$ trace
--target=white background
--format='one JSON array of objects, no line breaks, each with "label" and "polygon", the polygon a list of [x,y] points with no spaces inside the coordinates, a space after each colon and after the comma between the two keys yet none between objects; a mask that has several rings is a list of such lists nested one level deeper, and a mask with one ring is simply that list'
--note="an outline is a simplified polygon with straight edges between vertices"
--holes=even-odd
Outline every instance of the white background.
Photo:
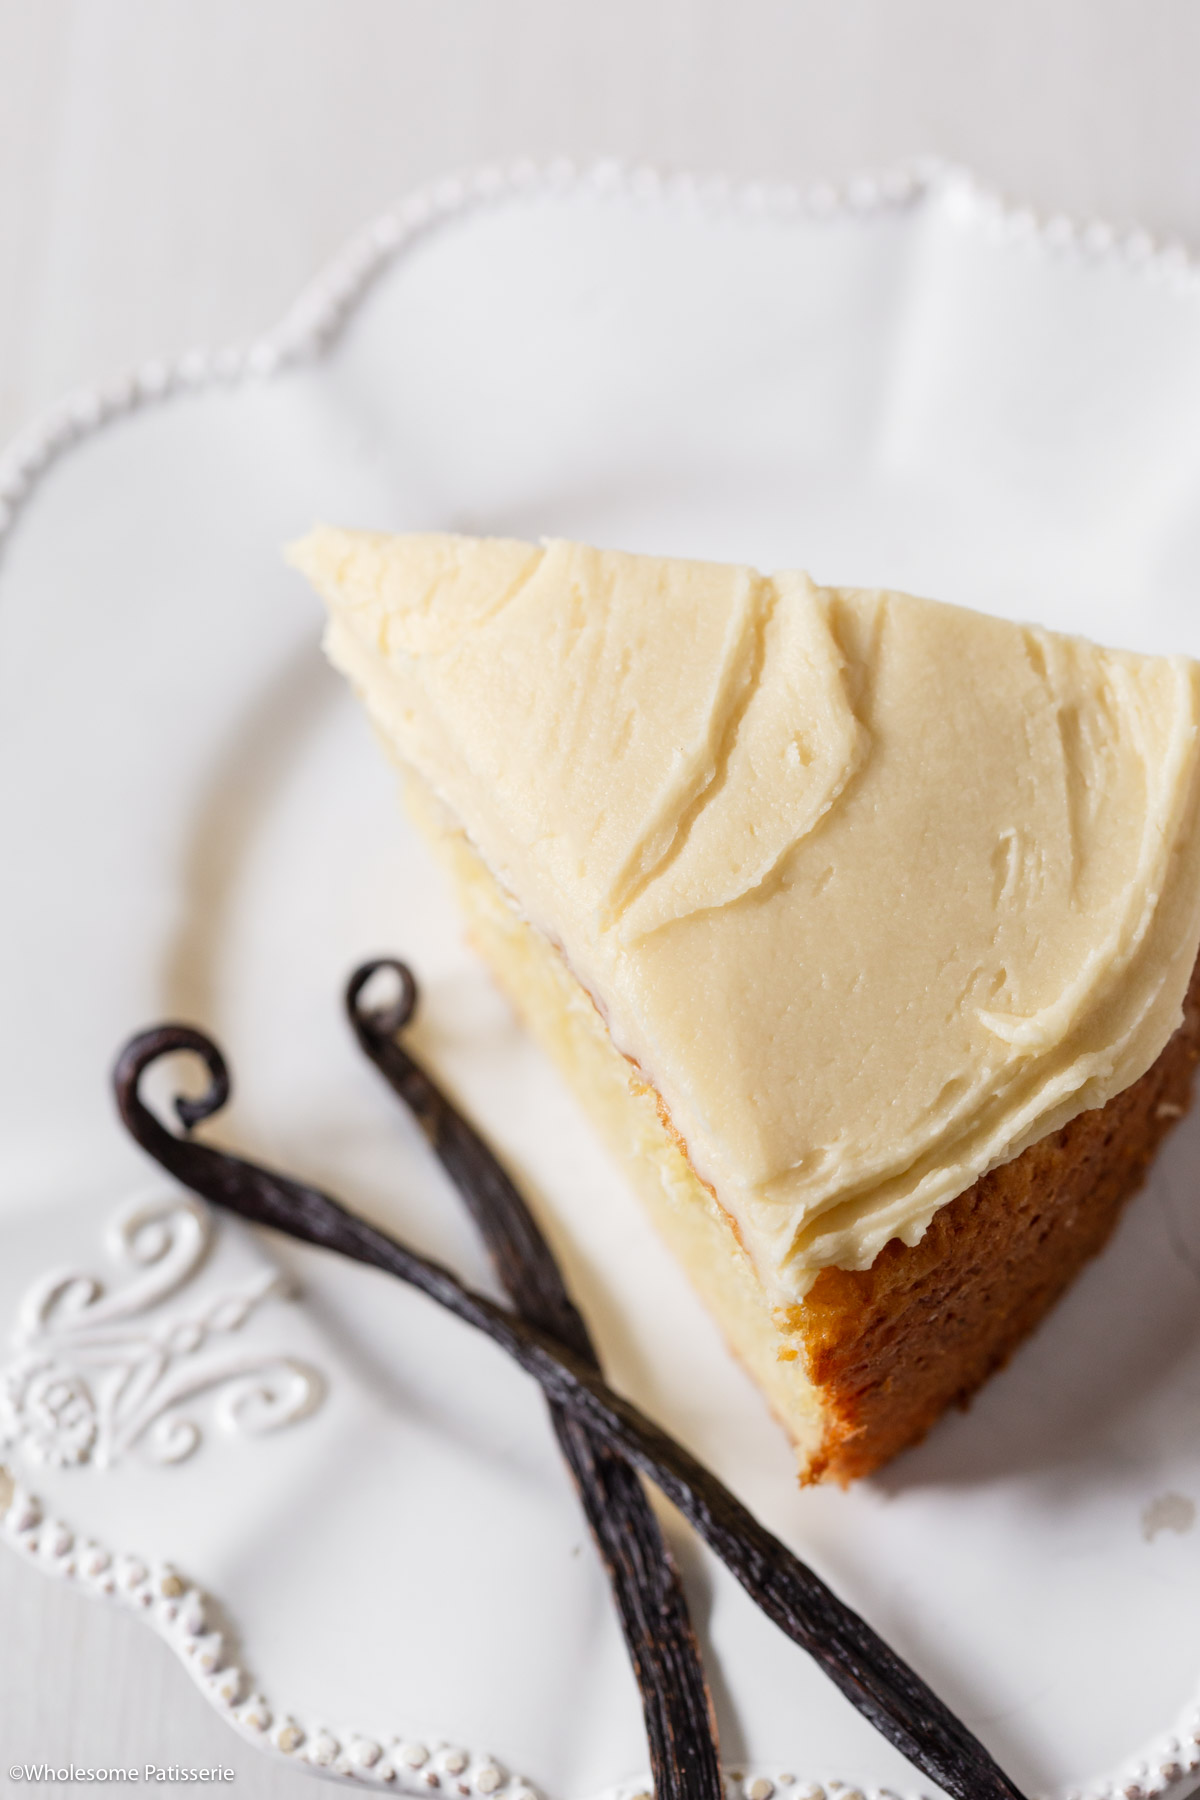
[{"label": "white background", "polygon": [[[1101,216],[1200,248],[1200,8],[1191,0],[601,0],[80,0],[0,0],[0,441],[72,383],[107,376],[152,353],[242,338],[263,327],[354,228],[429,176],[519,154],[611,155],[703,171],[793,179],[838,178],[928,151],[970,164],[989,182],[1045,211]],[[50,1582],[0,1553],[0,1793],[19,1792],[3,1773],[12,1762],[230,1764],[236,1794],[294,1800],[331,1790],[244,1747],[211,1713],[169,1653],[134,1620]]]}]

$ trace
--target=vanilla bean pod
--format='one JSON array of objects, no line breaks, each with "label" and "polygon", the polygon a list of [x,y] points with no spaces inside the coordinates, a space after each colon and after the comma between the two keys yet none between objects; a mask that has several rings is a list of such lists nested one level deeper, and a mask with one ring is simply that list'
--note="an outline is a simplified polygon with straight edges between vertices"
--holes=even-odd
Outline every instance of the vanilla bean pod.
[{"label": "vanilla bean pod", "polygon": [[231,1091],[226,1063],[213,1042],[190,1026],[164,1025],[138,1035],[124,1048],[113,1074],[121,1118],[144,1149],[195,1193],[254,1222],[392,1273],[488,1336],[537,1381],[549,1400],[566,1408],[661,1489],[779,1629],[811,1655],[849,1700],[911,1762],[957,1800],[1022,1800],[1021,1794],[978,1740],[870,1627],[750,1513],[699,1461],[606,1384],[587,1361],[546,1332],[461,1284],[450,1271],[361,1220],[318,1189],[166,1130],[141,1099],[138,1085],[143,1071],[164,1055],[189,1050],[204,1060],[210,1083],[202,1097],[175,1099],[175,1111],[186,1132],[221,1109]]},{"label": "vanilla bean pod", "polygon": [[[550,1403],[551,1420],[608,1575],[642,1701],[655,1793],[659,1800],[721,1800],[722,1790],[715,1718],[699,1649],[678,1572],[638,1473],[613,1448],[561,1405]],[[572,1300],[552,1252],[527,1205],[488,1146],[427,1073],[395,1039],[414,1013],[419,992],[409,967],[390,957],[365,964],[351,978],[346,995],[347,1011],[358,1042],[415,1119],[461,1195],[484,1240],[502,1286],[524,1318],[547,1331],[599,1373],[600,1365],[584,1321]],[[398,981],[398,999],[386,1008],[362,1005],[363,989],[384,970]]]}]

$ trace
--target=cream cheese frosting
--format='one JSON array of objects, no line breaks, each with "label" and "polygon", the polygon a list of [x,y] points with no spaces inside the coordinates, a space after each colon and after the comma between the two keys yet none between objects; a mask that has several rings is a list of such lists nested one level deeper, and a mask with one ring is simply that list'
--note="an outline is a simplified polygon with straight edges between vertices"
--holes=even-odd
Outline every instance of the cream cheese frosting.
[{"label": "cream cheese frosting", "polygon": [[818,588],[804,575],[545,544],[427,534],[396,537],[320,528],[290,552],[330,606],[327,653],[358,689],[388,748],[421,776],[476,847],[520,911],[558,947],[603,1014],[615,1042],[659,1092],[698,1172],[733,1218],[773,1303],[798,1300],[823,1267],[866,1268],[890,1238],[916,1243],[936,1211],[996,1165],[1139,1078],[1174,1031],[1200,937],[1200,782],[1197,771],[1200,671],[1191,661],[1128,654],[899,593]]}]

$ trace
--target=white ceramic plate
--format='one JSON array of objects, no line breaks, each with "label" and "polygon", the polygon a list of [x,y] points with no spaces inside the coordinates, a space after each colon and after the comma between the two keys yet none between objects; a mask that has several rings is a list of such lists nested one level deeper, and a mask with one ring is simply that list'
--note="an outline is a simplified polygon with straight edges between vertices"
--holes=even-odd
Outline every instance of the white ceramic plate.
[{"label": "white ceramic plate", "polygon": [[[820,580],[896,585],[1146,649],[1200,651],[1200,282],[1169,257],[1006,212],[953,174],[860,187],[841,199],[550,170],[444,186],[364,236],[274,335],[245,353],[191,358],[70,404],[14,450],[0,478],[9,535],[0,582],[0,957],[3,993],[0,1254],[4,1535],[42,1566],[145,1610],[237,1727],[277,1751],[370,1783],[573,1799],[644,1784],[641,1720],[603,1583],[534,1390],[487,1345],[382,1277],[203,1222],[121,1136],[107,1092],[108,1063],[129,1030],[167,1014],[200,1021],[227,1045],[240,1086],[223,1138],[308,1175],[486,1284],[483,1256],[424,1147],[352,1046],[338,1009],[343,977],[364,952],[401,949],[425,978],[423,1045],[541,1204],[616,1381],[690,1445],[916,1664],[1031,1793],[1157,1793],[1198,1763],[1200,1408],[1200,1120],[1179,1130],[1109,1251],[973,1408],[853,1493],[796,1491],[788,1450],[554,1076],[522,1038],[467,949],[438,878],[411,837],[356,706],[319,658],[317,609],[278,551],[312,521],[572,536],[623,547],[808,567]],[[772,1782],[915,1795],[915,1777],[670,1517],[709,1657],[730,1777],[760,1800]],[[99,1285],[42,1283],[69,1269]]]}]

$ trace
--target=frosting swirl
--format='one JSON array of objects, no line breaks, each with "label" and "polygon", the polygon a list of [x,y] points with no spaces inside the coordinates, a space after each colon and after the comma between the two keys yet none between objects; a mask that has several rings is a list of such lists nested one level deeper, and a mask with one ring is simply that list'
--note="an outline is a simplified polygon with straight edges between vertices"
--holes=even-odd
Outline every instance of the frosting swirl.
[{"label": "frosting swirl", "polygon": [[390,749],[414,766],[464,828],[518,907],[560,947],[605,1016],[615,1041],[657,1087],[698,1171],[733,1216],[772,1299],[786,1305],[826,1266],[865,1268],[891,1237],[916,1242],[934,1213],[987,1170],[1138,1079],[1175,1029],[1200,935],[1199,669],[1189,661],[1126,654],[902,594],[815,587],[805,575],[596,551],[579,545],[318,530],[291,553],[331,606],[328,653],[357,686]]}]

